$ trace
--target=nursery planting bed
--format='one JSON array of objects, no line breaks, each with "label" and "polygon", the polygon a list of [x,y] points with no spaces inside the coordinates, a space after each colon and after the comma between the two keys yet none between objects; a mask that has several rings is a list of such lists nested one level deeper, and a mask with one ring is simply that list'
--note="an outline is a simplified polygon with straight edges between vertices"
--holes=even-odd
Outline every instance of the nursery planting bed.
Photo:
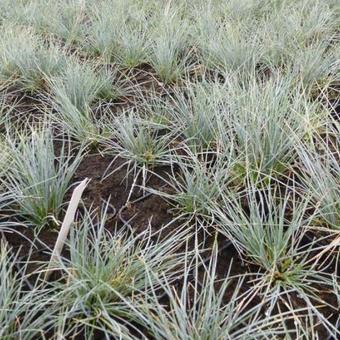
[{"label": "nursery planting bed", "polygon": [[[68,0],[44,1],[2,0],[0,7],[0,149],[0,339],[169,339],[173,340],[318,339],[339,339],[340,271],[340,155],[339,12],[336,1],[235,1],[101,0],[97,2]],[[51,256],[72,200],[73,189],[89,178],[59,257],[51,262]]]}]

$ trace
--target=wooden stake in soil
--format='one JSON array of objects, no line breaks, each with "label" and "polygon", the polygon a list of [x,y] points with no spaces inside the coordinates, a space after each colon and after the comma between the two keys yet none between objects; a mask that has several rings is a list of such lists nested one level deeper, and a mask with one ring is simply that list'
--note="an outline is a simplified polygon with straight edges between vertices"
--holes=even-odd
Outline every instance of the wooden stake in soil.
[{"label": "wooden stake in soil", "polygon": [[76,210],[78,207],[82,194],[88,183],[90,179],[85,178],[74,190],[65,215],[61,228],[59,232],[57,240],[51,256],[51,258],[45,276],[45,281],[48,279],[52,271],[51,268],[52,264],[57,261],[60,257],[62,249],[68,235],[71,226],[74,221]]}]

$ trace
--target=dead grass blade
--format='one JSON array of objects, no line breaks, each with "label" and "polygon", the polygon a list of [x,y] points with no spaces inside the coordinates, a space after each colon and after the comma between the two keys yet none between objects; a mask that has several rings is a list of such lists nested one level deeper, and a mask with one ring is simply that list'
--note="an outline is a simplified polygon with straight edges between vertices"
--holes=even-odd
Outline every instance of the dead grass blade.
[{"label": "dead grass blade", "polygon": [[75,214],[81,198],[82,194],[88,183],[90,179],[85,178],[74,190],[65,215],[55,246],[53,250],[48,268],[45,275],[45,281],[48,279],[52,271],[51,268],[52,264],[59,259],[63,246],[65,242],[71,226],[74,220]]}]

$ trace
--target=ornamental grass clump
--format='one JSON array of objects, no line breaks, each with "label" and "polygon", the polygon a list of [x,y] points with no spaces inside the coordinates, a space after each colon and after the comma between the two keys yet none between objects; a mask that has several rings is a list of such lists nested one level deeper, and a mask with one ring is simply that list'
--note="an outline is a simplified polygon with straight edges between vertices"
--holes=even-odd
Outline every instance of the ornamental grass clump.
[{"label": "ornamental grass clump", "polygon": [[20,219],[24,219],[27,224],[35,228],[39,228],[48,225],[57,226],[59,223],[65,197],[74,173],[81,159],[81,152],[73,154],[67,140],[60,140],[60,147],[57,152],[54,143],[53,133],[49,127],[40,127],[42,128],[31,129],[30,134],[18,132],[16,135],[9,135],[6,140],[6,145],[10,158],[10,166],[3,180],[3,184],[7,192],[14,194],[15,200],[10,208],[13,209],[13,213]]},{"label": "ornamental grass clump", "polygon": [[182,266],[184,259],[191,255],[182,253],[180,248],[185,245],[189,234],[184,230],[179,230],[170,233],[169,237],[161,238],[165,228],[154,234],[149,228],[139,234],[134,233],[126,227],[119,229],[115,228],[113,234],[105,229],[107,206],[97,222],[95,217],[87,213],[83,218],[78,228],[74,229],[67,247],[70,255],[69,259],[61,259],[60,262],[55,263],[56,269],[62,270],[65,281],[55,282],[54,285],[60,289],[57,302],[63,312],[61,316],[65,322],[65,335],[75,334],[82,329],[87,335],[97,329],[113,336],[125,335],[129,334],[129,328],[141,334],[135,326],[138,322],[134,308],[139,304],[140,297],[153,289],[161,286],[165,279],[172,282],[182,275]]}]

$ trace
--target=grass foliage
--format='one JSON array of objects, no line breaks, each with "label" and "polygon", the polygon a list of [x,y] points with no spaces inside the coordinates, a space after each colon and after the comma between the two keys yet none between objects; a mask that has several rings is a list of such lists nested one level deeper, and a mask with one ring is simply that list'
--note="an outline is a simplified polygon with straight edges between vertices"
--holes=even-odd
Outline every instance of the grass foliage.
[{"label": "grass foliage", "polygon": [[15,213],[24,218],[30,224],[34,226],[41,226],[52,223],[58,225],[64,199],[72,177],[80,161],[80,154],[73,157],[69,148],[66,144],[66,140],[62,141],[57,155],[53,142],[53,136],[51,130],[42,128],[37,130],[32,130],[30,135],[20,132],[15,136],[8,136],[5,147],[9,156],[9,167],[4,177],[4,185],[9,193],[16,197],[16,202],[14,202],[12,207]]},{"label": "grass foliage", "polygon": [[191,255],[182,253],[179,248],[184,245],[188,239],[188,234],[185,230],[170,233],[171,237],[161,240],[159,233],[153,234],[150,229],[137,235],[125,228],[119,230],[115,229],[114,235],[105,230],[106,214],[105,208],[98,223],[88,213],[84,218],[78,230],[72,234],[69,245],[70,257],[56,264],[56,268],[60,267],[67,277],[67,283],[61,282],[56,284],[60,292],[56,301],[61,304],[62,316],[67,322],[65,333],[75,334],[82,329],[87,333],[99,328],[112,335],[119,336],[127,331],[127,326],[131,323],[130,327],[134,329],[133,322],[137,319],[130,306],[139,303],[140,296],[145,294],[151,289],[157,289],[164,281],[163,276],[171,282],[181,276],[183,261]]},{"label": "grass foliage", "polygon": [[[340,219],[339,10],[338,1],[285,0],[172,1],[168,0],[1,0],[0,5],[0,274],[0,339],[182,339],[339,339],[339,241]],[[71,189],[87,176],[91,177],[78,208],[61,257],[48,266],[49,258],[71,197]],[[49,267],[53,273],[47,281],[45,274]]]}]

